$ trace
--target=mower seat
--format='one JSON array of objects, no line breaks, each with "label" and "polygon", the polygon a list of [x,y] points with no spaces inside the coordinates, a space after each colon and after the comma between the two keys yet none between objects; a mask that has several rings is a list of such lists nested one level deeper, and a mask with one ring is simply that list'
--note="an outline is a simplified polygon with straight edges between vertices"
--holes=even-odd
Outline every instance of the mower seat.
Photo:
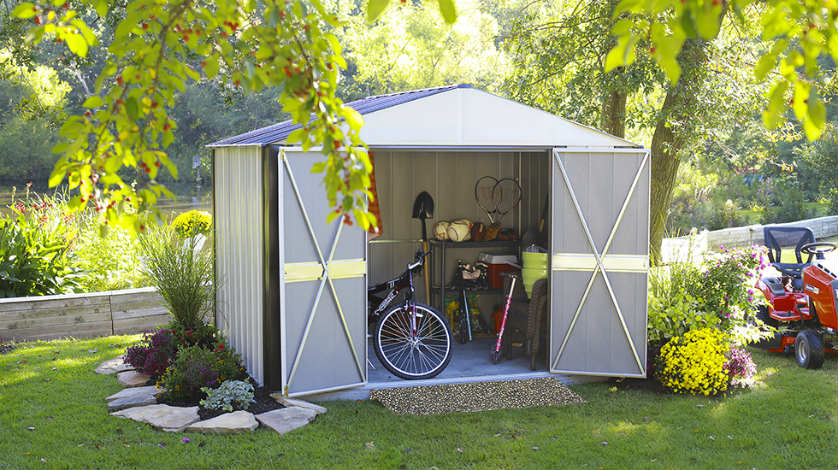
[{"label": "mower seat", "polygon": [[[815,238],[811,229],[804,227],[770,226],[765,226],[764,231],[765,244],[768,248],[768,254],[769,260],[775,268],[792,279],[793,289],[797,291],[802,290],[802,270],[811,264],[813,256],[809,254],[804,262],[801,250],[803,245],[815,242]],[[782,248],[794,246],[795,251],[796,263],[782,263]]]}]

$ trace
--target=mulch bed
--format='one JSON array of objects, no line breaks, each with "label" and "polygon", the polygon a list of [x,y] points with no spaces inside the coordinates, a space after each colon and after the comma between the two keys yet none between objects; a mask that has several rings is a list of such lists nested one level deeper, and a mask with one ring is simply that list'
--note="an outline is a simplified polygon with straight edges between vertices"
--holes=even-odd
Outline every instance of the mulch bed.
[{"label": "mulch bed", "polygon": [[[254,388],[254,396],[255,402],[250,405],[246,410],[254,415],[285,407],[276,401],[276,400],[269,396],[271,392],[263,387]],[[185,407],[200,406],[197,402],[191,401],[178,401],[166,399],[158,399],[158,403],[165,404],[172,406]],[[201,420],[205,420],[213,418],[228,412],[221,410],[208,410],[200,407],[198,413]],[[252,379],[250,383],[255,383]]]},{"label": "mulch bed", "polygon": [[9,352],[15,349],[17,347],[13,344],[0,344],[0,354],[4,354]]},{"label": "mulch bed", "polygon": [[439,414],[460,411],[466,412],[499,409],[562,405],[574,403],[584,403],[583,399],[556,379],[544,378],[502,381],[392,388],[372,390],[370,394],[370,400],[376,400],[396,414],[414,414],[418,415]]}]

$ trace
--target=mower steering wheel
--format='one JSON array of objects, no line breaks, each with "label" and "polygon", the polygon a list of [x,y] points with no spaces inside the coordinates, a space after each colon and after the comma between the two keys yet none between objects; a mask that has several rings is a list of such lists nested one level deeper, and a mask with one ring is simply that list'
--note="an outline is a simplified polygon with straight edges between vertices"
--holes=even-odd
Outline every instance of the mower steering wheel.
[{"label": "mower steering wheel", "polygon": [[[835,251],[836,247],[837,247],[835,243],[827,242],[816,242],[803,245],[800,250],[802,254],[813,255],[818,259],[824,259],[823,254]],[[820,249],[815,248],[825,247]]]}]

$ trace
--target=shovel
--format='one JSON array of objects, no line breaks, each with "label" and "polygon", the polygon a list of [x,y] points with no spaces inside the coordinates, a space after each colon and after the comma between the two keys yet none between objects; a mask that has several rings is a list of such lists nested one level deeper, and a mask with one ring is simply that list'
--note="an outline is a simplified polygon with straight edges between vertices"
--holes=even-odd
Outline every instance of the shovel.
[{"label": "shovel", "polygon": [[[428,242],[426,224],[426,219],[433,218],[434,206],[434,201],[430,194],[426,191],[422,191],[416,198],[414,202],[413,209],[412,218],[420,219],[422,224],[422,247],[423,253],[427,253],[429,249]],[[428,259],[424,268],[425,299],[428,304],[431,304],[429,275],[430,271],[430,260]]]}]

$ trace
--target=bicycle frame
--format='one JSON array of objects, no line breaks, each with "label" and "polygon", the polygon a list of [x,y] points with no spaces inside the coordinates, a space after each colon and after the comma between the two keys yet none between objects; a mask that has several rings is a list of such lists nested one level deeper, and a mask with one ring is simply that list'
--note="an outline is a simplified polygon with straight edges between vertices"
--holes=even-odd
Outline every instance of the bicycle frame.
[{"label": "bicycle frame", "polygon": [[[413,262],[408,264],[406,271],[399,276],[387,281],[368,288],[368,321],[375,322],[387,309],[403,290],[407,289],[405,301],[405,306],[410,310],[410,328],[415,338],[417,327],[416,320],[415,297],[415,287],[413,279],[413,272],[424,264],[424,257],[429,255],[430,251],[423,253],[420,251],[417,255],[417,259]],[[377,296],[384,291],[388,294],[383,298]]]}]

